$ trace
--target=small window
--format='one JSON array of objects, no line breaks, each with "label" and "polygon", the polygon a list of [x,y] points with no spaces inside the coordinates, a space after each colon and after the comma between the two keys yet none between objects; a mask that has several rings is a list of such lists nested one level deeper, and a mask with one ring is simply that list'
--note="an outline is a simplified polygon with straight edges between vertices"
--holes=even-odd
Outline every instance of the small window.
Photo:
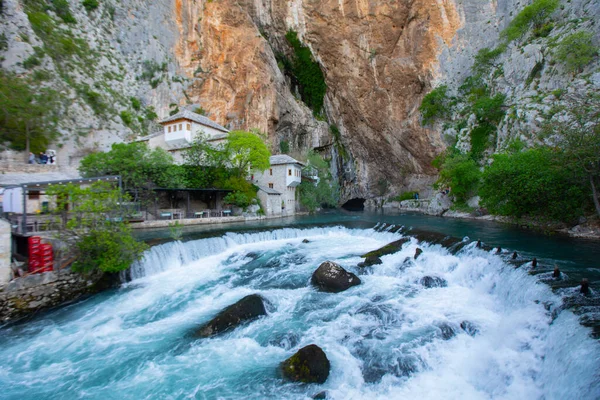
[{"label": "small window", "polygon": [[187,124],[186,127],[186,128],[189,132],[191,129],[191,124]]},{"label": "small window", "polygon": [[291,176],[292,175],[292,171],[290,168],[288,171],[288,175]]},{"label": "small window", "polygon": [[271,167],[270,172],[271,177],[273,175],[273,171]]},{"label": "small window", "polygon": [[38,191],[29,191],[28,194],[28,199],[31,200],[39,200],[40,196],[40,192]]},{"label": "small window", "polygon": [[270,183],[268,184],[269,188],[273,189],[274,185],[273,183]]},{"label": "small window", "polygon": [[171,126],[168,127],[168,131],[170,134],[171,130]]},{"label": "small window", "polygon": [[180,132],[182,129],[183,131],[182,124],[179,124],[179,128]]}]

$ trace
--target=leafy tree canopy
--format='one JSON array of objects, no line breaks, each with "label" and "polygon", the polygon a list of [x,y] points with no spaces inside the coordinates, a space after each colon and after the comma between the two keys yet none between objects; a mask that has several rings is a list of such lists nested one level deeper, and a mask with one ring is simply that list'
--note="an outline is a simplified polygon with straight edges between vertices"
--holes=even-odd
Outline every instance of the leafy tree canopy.
[{"label": "leafy tree canopy", "polygon": [[519,217],[526,216],[544,218],[568,222],[583,214],[584,207],[588,199],[585,194],[584,186],[585,180],[581,170],[571,163],[567,163],[568,159],[565,153],[547,148],[538,148],[510,154],[498,154],[493,157],[493,163],[484,170],[482,184],[479,192],[483,206],[487,207],[489,211],[495,214]]},{"label": "leafy tree canopy", "polygon": [[260,171],[264,171],[270,167],[270,158],[271,154],[268,148],[261,138],[257,135],[249,132],[239,131],[233,131],[228,133],[227,142],[224,149],[228,159],[232,167],[244,173],[249,169]]},{"label": "leafy tree canopy", "polygon": [[91,177],[109,175],[121,175],[124,188],[129,189],[160,187],[176,188],[175,187],[186,187],[182,169],[175,164],[171,155],[161,148],[150,150],[144,142],[136,142],[132,143],[116,143],[112,145],[110,151],[93,153],[81,160],[79,170],[83,177]]}]

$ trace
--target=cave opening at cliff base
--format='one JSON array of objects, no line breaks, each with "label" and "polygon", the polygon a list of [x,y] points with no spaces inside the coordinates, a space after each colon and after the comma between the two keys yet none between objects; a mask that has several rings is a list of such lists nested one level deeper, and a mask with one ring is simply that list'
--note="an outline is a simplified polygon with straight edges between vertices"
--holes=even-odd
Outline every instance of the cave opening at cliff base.
[{"label": "cave opening at cliff base", "polygon": [[347,202],[342,205],[342,208],[349,211],[363,211],[364,207],[365,199],[361,198],[354,198],[347,201]]}]

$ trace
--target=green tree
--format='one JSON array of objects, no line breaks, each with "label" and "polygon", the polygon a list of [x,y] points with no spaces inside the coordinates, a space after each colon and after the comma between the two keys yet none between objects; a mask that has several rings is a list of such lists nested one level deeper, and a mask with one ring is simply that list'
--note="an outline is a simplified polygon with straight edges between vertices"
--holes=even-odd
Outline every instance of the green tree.
[{"label": "green tree", "polygon": [[57,92],[46,88],[35,87],[32,82],[0,69],[0,137],[3,141],[7,141],[13,149],[36,152],[45,151],[50,141],[57,136],[55,129],[58,112]]},{"label": "green tree", "polygon": [[569,158],[564,152],[547,148],[536,148],[527,151],[510,154],[500,154],[494,155],[492,164],[484,170],[482,183],[479,191],[482,205],[495,214],[510,216],[519,218],[525,216],[568,222],[582,215],[586,199],[584,187],[585,179],[580,168],[566,162]]},{"label": "green tree", "polygon": [[248,170],[263,171],[269,168],[270,164],[270,158],[271,154],[268,148],[263,141],[258,135],[249,132],[239,131],[231,131],[228,135],[226,144],[224,150],[226,153],[231,167],[239,171],[240,174],[246,174]]},{"label": "green tree", "polygon": [[106,272],[117,272],[127,269],[132,263],[140,258],[147,246],[144,242],[139,242],[132,236],[131,228],[122,221],[122,215],[120,211],[120,203],[126,198],[116,189],[106,182],[97,182],[84,189],[76,185],[57,185],[49,187],[47,193],[56,197],[57,201],[54,212],[60,220],[58,233],[58,237],[67,244],[69,251],[75,253],[76,260],[73,265],[74,270],[85,271],[100,270]]},{"label": "green tree", "polygon": [[481,173],[478,165],[469,155],[459,153],[457,150],[448,154],[443,155],[434,162],[435,167],[440,169],[440,177],[436,183],[437,187],[450,187],[457,203],[465,203],[469,198],[475,194],[481,178]]},{"label": "green tree", "polygon": [[585,66],[589,64],[598,53],[598,47],[594,45],[592,32],[580,31],[569,35],[562,39],[559,43],[554,54],[555,58],[560,62],[563,63],[570,72],[581,72]]},{"label": "green tree", "polygon": [[451,100],[447,93],[448,87],[445,85],[441,85],[425,95],[419,108],[422,115],[423,124],[427,125],[439,118],[447,118],[450,114],[450,106]]},{"label": "green tree", "polygon": [[562,99],[566,105],[544,126],[543,135],[560,146],[564,151],[566,155],[563,161],[567,167],[573,170],[581,169],[586,176],[589,186],[590,193],[597,213],[600,217],[600,201],[597,188],[600,180],[600,95],[589,93],[585,95],[564,95]]},{"label": "green tree", "polygon": [[107,152],[99,152],[90,154],[81,160],[79,170],[83,177],[94,177],[108,175],[121,175],[124,189],[147,189],[155,187],[173,188],[186,187],[183,171],[179,166],[175,165],[172,156],[161,148],[150,150],[144,142],[134,142],[132,143],[116,143],[111,146],[111,150]]},{"label": "green tree", "polygon": [[534,30],[540,30],[544,25],[559,5],[559,0],[534,0],[533,3],[525,7],[517,15],[501,33],[501,37],[508,42],[521,38],[533,27]]}]

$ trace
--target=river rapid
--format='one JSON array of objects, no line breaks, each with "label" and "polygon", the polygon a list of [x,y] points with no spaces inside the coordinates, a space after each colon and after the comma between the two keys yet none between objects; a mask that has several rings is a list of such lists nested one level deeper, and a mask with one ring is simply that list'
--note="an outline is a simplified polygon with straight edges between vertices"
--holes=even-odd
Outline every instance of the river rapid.
[{"label": "river rapid", "polygon": [[[564,298],[581,296],[572,284],[552,291],[551,264],[560,263],[564,276],[598,273],[592,266],[566,267],[571,262],[554,254],[559,242],[530,235],[530,247],[519,251],[519,268],[509,261],[510,249],[502,256],[495,251],[476,248],[475,239],[489,240],[486,236],[464,238],[464,246],[457,252],[412,238],[408,229],[396,231],[404,217],[383,218],[393,222],[385,225],[372,219],[351,217],[324,223],[325,227],[312,225],[221,233],[196,238],[188,231],[185,242],[173,241],[152,247],[131,270],[130,281],[115,289],[19,323],[0,327],[0,399],[307,399],[325,389],[330,399],[600,399],[600,344],[572,311],[561,307]],[[227,306],[252,293],[260,294],[267,302],[267,316],[211,339],[197,339],[192,332]],[[301,347],[314,343],[322,348],[331,362],[331,374],[323,385],[284,382],[277,366]],[[325,260],[332,260],[358,275],[363,283],[342,293],[321,293],[309,285],[312,272]],[[357,267],[362,254],[404,237],[411,237],[398,253],[382,256],[383,264],[363,269]],[[421,283],[424,276],[440,277],[445,286],[427,288]],[[530,257],[537,256],[547,267],[532,275]],[[545,241],[550,248],[545,254],[534,253],[536,240]],[[595,256],[595,246],[581,256],[584,264]],[[471,225],[480,236],[489,228]],[[413,258],[417,246],[424,251],[418,259]]]}]

